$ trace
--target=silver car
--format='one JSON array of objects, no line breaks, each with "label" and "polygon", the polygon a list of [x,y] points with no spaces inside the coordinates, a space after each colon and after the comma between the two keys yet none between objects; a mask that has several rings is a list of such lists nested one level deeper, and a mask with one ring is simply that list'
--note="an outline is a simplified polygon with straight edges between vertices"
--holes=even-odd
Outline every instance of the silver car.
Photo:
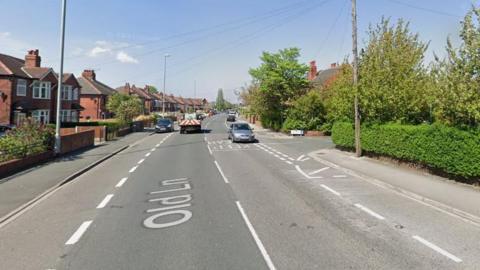
[{"label": "silver car", "polygon": [[256,139],[253,133],[253,131],[250,127],[248,123],[233,123],[232,125],[231,123],[228,133],[228,139],[232,139],[232,142],[256,142]]}]

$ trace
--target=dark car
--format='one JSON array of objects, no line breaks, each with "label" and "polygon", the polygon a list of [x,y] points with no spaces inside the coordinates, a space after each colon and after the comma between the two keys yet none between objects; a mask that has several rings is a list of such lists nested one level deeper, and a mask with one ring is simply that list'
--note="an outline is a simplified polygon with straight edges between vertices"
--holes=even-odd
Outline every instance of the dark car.
[{"label": "dark car", "polygon": [[248,123],[233,123],[235,124],[231,124],[228,133],[228,138],[232,140],[232,142],[256,142],[256,139],[253,133],[253,131],[250,127]]},{"label": "dark car", "polygon": [[159,119],[155,127],[155,132],[170,132],[174,131],[173,121],[170,119]]},{"label": "dark car", "polygon": [[13,129],[13,126],[9,125],[0,125],[0,137],[4,136],[8,131]]}]

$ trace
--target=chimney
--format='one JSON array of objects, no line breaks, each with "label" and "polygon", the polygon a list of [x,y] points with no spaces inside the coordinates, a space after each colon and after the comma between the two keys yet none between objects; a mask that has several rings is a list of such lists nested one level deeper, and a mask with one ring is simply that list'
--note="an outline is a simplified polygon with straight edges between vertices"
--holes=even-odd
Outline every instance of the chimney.
[{"label": "chimney", "polygon": [[330,68],[336,68],[337,67],[337,63],[331,63]]},{"label": "chimney", "polygon": [[82,73],[82,77],[83,77],[90,80],[96,80],[96,75],[94,70],[84,70]]},{"label": "chimney", "polygon": [[310,69],[308,73],[307,78],[309,81],[313,81],[316,77],[317,73],[317,70],[316,61],[311,61],[310,64]]},{"label": "chimney", "polygon": [[41,58],[39,54],[39,50],[37,49],[35,50],[30,50],[25,57],[25,67],[40,67],[41,63]]}]

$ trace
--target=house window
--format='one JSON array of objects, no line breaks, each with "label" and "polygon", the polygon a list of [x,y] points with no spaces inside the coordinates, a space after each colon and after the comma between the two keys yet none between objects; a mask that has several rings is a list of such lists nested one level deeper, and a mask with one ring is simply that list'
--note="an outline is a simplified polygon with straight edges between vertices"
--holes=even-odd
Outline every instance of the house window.
[{"label": "house window", "polygon": [[71,113],[71,122],[78,122],[78,112],[74,110],[72,110]]},{"label": "house window", "polygon": [[44,124],[48,124],[49,122],[49,110],[34,110],[36,111],[32,111],[32,118],[38,123]]},{"label": "house window", "polygon": [[20,113],[22,112],[15,111],[14,114],[14,123],[16,126],[20,126],[24,123],[26,119],[26,114],[24,113]]},{"label": "house window", "polygon": [[33,98],[40,99],[50,99],[51,85],[51,83],[49,82],[35,81],[33,84]]},{"label": "house window", "polygon": [[76,89],[73,89],[72,94],[72,100],[78,100],[78,88],[74,88]]},{"label": "house window", "polygon": [[61,98],[63,100],[71,100],[73,95],[72,94],[72,86],[68,85],[62,85]]},{"label": "house window", "polygon": [[26,96],[27,88],[27,81],[23,79],[18,79],[17,82],[17,88],[16,95],[19,96]]},{"label": "house window", "polygon": [[70,110],[61,110],[60,112],[60,116],[61,122],[76,122],[76,111]]}]

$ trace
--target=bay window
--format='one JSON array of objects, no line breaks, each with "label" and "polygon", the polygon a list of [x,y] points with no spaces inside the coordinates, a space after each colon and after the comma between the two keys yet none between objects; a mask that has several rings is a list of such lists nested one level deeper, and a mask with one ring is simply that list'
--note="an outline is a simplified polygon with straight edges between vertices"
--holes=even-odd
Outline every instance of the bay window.
[{"label": "bay window", "polygon": [[43,124],[48,124],[49,122],[49,110],[35,110],[33,111],[32,112],[32,118],[33,118],[35,122]]}]

